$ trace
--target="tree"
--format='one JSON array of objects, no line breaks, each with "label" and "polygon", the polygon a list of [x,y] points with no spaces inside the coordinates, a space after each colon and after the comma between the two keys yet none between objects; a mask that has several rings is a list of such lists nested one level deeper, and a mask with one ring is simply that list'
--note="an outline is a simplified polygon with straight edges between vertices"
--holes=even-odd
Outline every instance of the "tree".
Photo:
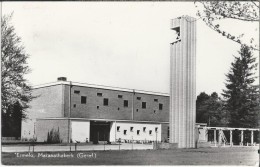
[{"label": "tree", "polygon": [[15,125],[10,123],[15,123],[18,121],[14,121],[18,118],[25,119],[26,117],[25,109],[29,107],[28,104],[32,99],[31,90],[33,89],[28,84],[24,76],[26,74],[30,71],[27,64],[27,60],[29,55],[25,53],[25,49],[21,43],[21,38],[15,33],[15,29],[10,22],[13,14],[6,16],[2,16],[1,29],[1,36],[2,34],[1,43],[2,43],[1,48],[1,89],[2,93],[1,96],[2,100],[1,105],[2,113],[2,136],[8,135],[6,134],[10,135],[11,132]]},{"label": "tree", "polygon": [[256,128],[257,126],[259,107],[259,90],[257,86],[253,86],[255,79],[254,73],[257,67],[256,58],[254,58],[250,48],[246,45],[242,45],[238,57],[235,57],[235,61],[231,64],[231,68],[229,72],[226,76],[227,77],[226,84],[226,90],[223,90],[222,94],[226,101],[225,109],[229,112],[230,117],[229,124],[232,127]]},{"label": "tree", "polygon": [[[254,49],[259,50],[259,45],[258,40],[253,40],[255,39],[251,36],[249,41],[245,41],[245,39],[243,39],[244,35],[245,34],[235,35],[233,34],[222,29],[224,28],[220,26],[220,22],[221,20],[230,19],[239,20],[245,22],[254,22],[259,23],[259,2],[257,1],[243,1],[245,2],[237,1],[195,1],[196,7],[198,7],[198,10],[197,15],[212,29],[229,39],[243,45],[247,45],[251,48]],[[257,25],[256,29],[258,29],[258,24]]]},{"label": "tree", "polygon": [[197,96],[196,105],[196,122],[201,123],[207,123],[208,126],[226,126],[227,122],[226,116],[227,117],[226,112],[223,108],[223,102],[216,92],[214,92],[210,95],[209,95],[204,92],[202,92]]}]

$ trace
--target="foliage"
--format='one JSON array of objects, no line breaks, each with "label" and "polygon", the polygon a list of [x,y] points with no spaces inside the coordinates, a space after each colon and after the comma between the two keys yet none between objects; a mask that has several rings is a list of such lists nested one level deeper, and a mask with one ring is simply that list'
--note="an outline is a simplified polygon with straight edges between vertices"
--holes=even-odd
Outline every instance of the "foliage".
[{"label": "foliage", "polygon": [[242,40],[244,34],[242,34],[238,36],[232,35],[232,33],[226,31],[220,26],[219,22],[220,20],[229,19],[233,19],[242,21],[247,22],[259,22],[259,2],[255,1],[243,1],[245,2],[237,1],[195,1],[196,7],[201,6],[203,8],[198,10],[197,15],[212,29],[221,34],[227,38],[240,44],[247,45],[251,48],[258,50],[259,50],[259,46],[258,41],[255,41],[253,37],[250,38],[250,42],[246,42]]},{"label": "foliage", "polygon": [[196,122],[201,123],[207,123],[208,126],[226,126],[227,122],[226,117],[227,119],[227,114],[223,108],[223,102],[216,92],[214,92],[210,95],[209,95],[204,92],[202,92],[197,96],[196,105]]},{"label": "foliage", "polygon": [[15,28],[10,23],[12,15],[7,16],[3,16],[1,24],[1,60],[1,93],[2,124],[2,136],[15,136],[20,137],[21,120],[26,118],[25,109],[29,107],[28,104],[32,98],[31,92],[32,88],[28,85],[26,80],[23,76],[29,72],[29,68],[27,64],[28,54],[25,53],[25,50],[21,43],[21,38],[17,36],[15,32]]},{"label": "foliage", "polygon": [[231,64],[231,68],[228,74],[226,74],[227,79],[226,82],[226,90],[223,90],[223,95],[226,101],[225,109],[229,111],[230,117],[230,127],[242,127],[249,128],[249,127],[253,128],[257,127],[258,114],[259,110],[259,91],[258,87],[252,85],[255,80],[254,73],[257,67],[256,58],[254,58],[252,53],[249,47],[243,44],[239,52],[240,56],[235,58],[235,62]]},{"label": "foliage", "polygon": [[20,137],[21,135],[21,123],[22,117],[24,117],[22,112],[19,112],[22,110],[20,105],[17,101],[15,104],[9,106],[8,109],[8,114],[2,114],[2,136],[9,137]]},{"label": "foliage", "polygon": [[25,49],[21,44],[21,38],[16,35],[14,27],[10,23],[12,15],[9,16],[3,16],[1,26],[1,36],[2,34],[1,43],[2,43],[1,48],[1,83],[2,83],[1,87],[2,95],[1,93],[2,103],[2,113],[8,114],[8,109],[13,105],[18,102],[22,109],[28,108],[28,103],[32,98],[31,91],[31,87],[27,83],[23,76],[29,72],[29,68],[27,64],[28,54],[25,53]]},{"label": "foliage", "polygon": [[60,138],[59,127],[58,130],[54,130],[53,128],[50,132],[48,130],[47,139],[47,143],[62,143],[62,140]]}]

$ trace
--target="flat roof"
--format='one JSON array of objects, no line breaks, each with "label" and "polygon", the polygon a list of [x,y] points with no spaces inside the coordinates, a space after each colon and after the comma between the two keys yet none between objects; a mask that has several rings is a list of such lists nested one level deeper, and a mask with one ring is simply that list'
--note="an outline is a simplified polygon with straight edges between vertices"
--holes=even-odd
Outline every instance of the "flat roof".
[{"label": "flat roof", "polygon": [[147,121],[131,120],[125,120],[109,119],[103,119],[87,118],[76,118],[60,117],[50,117],[46,118],[36,118],[36,120],[65,120],[69,119],[72,120],[85,121],[83,120],[88,121],[95,121],[110,122],[125,122],[140,123],[145,123],[160,124],[168,124],[169,122],[152,121]]},{"label": "flat roof", "polygon": [[169,96],[169,94],[167,93],[156,92],[150,91],[141,90],[125,88],[116,87],[100,85],[85,83],[76,82],[68,81],[57,81],[55,82],[54,82],[43,84],[33,86],[33,89],[42,88],[51,86],[60,85],[70,85],[86,87],[102,89],[113,90],[117,91],[132,92],[146,94],[156,95],[163,96]]}]

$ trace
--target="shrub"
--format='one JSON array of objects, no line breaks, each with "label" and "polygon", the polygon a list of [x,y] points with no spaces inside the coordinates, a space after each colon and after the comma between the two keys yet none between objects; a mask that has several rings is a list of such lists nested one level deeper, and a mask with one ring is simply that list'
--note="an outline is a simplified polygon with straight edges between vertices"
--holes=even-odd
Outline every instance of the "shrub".
[{"label": "shrub", "polygon": [[49,132],[48,130],[47,139],[47,143],[62,143],[62,140],[60,138],[59,127],[58,130],[54,130],[54,128]]}]

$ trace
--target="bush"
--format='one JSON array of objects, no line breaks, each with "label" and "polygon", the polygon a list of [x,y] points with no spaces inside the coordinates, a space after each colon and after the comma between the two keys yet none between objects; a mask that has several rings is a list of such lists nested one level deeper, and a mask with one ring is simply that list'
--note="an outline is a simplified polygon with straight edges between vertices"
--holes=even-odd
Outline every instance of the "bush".
[{"label": "bush", "polygon": [[59,127],[58,130],[54,130],[53,128],[50,132],[48,130],[47,139],[47,143],[62,143],[62,140],[60,138]]}]

